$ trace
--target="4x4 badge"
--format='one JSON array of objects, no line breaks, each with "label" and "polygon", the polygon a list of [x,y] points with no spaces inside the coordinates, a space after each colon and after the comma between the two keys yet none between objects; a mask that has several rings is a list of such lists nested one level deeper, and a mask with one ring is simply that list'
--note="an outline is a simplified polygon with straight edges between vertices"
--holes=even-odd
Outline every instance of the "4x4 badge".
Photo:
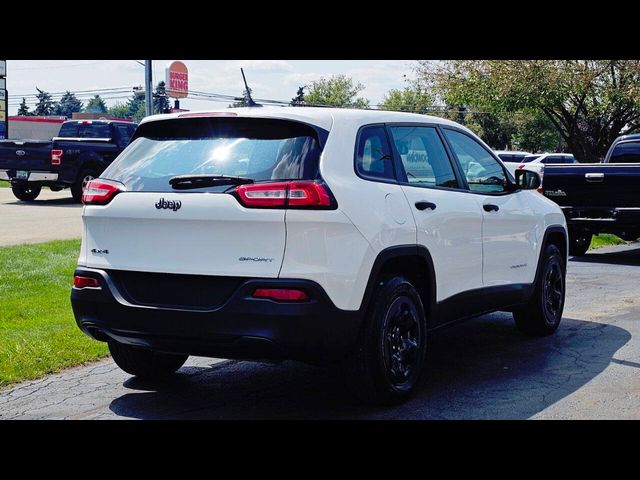
[{"label": "4x4 badge", "polygon": [[156,209],[169,209],[174,211],[174,212],[180,209],[181,207],[181,201],[174,201],[172,200],[168,201],[163,198],[161,198],[155,205]]}]

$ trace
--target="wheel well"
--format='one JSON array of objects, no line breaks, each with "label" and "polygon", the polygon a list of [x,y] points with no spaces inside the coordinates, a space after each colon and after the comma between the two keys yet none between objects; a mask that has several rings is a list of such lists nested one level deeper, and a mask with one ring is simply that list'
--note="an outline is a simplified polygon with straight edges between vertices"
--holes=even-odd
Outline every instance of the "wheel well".
[{"label": "wheel well", "polygon": [[104,170],[104,167],[98,162],[94,160],[90,160],[92,161],[87,161],[85,162],[79,167],[77,175],[77,181],[80,177],[81,172],[86,169],[91,169],[95,171],[99,174]]},{"label": "wheel well", "polygon": [[565,234],[559,231],[551,231],[547,236],[546,240],[545,245],[555,245],[561,252],[564,259],[568,258],[567,257],[567,240]]},{"label": "wheel well", "polygon": [[[378,275],[378,279],[390,276],[404,276],[411,282],[418,291],[425,310],[428,314],[432,307],[432,302],[435,297],[432,289],[436,286],[431,284],[429,272],[430,268],[427,261],[422,256],[416,255],[401,256],[388,259],[382,266]],[[431,316],[427,315],[428,321],[431,321]]]}]

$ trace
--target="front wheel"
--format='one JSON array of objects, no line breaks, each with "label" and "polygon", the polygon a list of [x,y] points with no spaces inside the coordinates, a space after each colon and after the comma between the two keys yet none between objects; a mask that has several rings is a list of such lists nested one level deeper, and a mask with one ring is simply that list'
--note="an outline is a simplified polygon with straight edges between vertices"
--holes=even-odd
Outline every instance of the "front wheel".
[{"label": "front wheel", "polygon": [[373,301],[361,330],[359,340],[353,351],[343,362],[343,371],[347,386],[356,397],[365,403],[384,404],[394,404],[405,400],[416,386],[422,372],[426,351],[426,322],[424,309],[419,293],[411,283],[405,278],[397,276],[382,281],[374,293]]},{"label": "front wheel", "polygon": [[11,188],[13,193],[16,198],[22,201],[32,201],[37,198],[41,191],[41,186],[37,185],[19,184],[13,184]]},{"label": "front wheel", "polygon": [[592,239],[593,234],[582,231],[569,231],[569,254],[572,256],[584,256],[588,250],[590,246]]},{"label": "front wheel", "polygon": [[116,342],[109,342],[108,344],[111,355],[116,364],[123,370],[128,373],[142,378],[155,379],[166,377],[176,372],[186,361],[188,357],[187,355],[172,354],[162,353],[146,349],[134,347]]},{"label": "front wheel", "polygon": [[528,304],[513,311],[513,317],[518,328],[524,333],[531,336],[545,336],[554,333],[557,329],[561,320],[565,301],[565,286],[566,272],[565,261],[559,249],[554,245],[548,245],[543,252],[542,267],[534,288],[534,292]]}]

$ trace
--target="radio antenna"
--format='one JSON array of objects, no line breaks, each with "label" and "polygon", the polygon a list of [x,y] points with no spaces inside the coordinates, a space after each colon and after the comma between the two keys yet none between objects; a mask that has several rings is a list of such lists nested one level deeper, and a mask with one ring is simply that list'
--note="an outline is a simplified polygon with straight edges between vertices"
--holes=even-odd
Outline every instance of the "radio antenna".
[{"label": "radio antenna", "polygon": [[261,107],[263,106],[255,102],[254,101],[251,96],[251,90],[248,86],[245,75],[242,67],[241,69],[241,73],[243,78],[244,86],[245,84],[245,89],[247,105],[249,107]]}]

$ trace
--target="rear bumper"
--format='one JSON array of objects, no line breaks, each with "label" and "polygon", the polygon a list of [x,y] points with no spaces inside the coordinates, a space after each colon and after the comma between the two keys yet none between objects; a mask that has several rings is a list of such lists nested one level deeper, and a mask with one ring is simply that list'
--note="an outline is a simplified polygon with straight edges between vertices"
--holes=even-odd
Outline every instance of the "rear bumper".
[{"label": "rear bumper", "polygon": [[18,179],[16,175],[17,175],[16,170],[0,170],[0,180],[9,181],[13,183],[45,183],[50,182],[57,183],[59,178],[59,174],[55,172],[41,171],[29,171],[28,179]]},{"label": "rear bumper", "polygon": [[[331,361],[344,355],[356,341],[361,321],[361,312],[339,310],[330,300],[320,285],[312,281],[279,279],[246,279],[221,306],[208,310],[179,307],[134,304],[125,292],[120,291],[108,271],[78,267],[76,274],[100,279],[101,289],[72,289],[71,300],[75,319],[81,330],[92,338],[103,341],[115,340],[122,343],[166,352],[225,358],[254,359],[292,359],[313,362]],[[299,288],[305,290],[311,299],[307,302],[284,303],[266,299],[252,298],[255,288]]]},{"label": "rear bumper", "polygon": [[602,231],[612,230],[613,231],[636,226],[640,230],[640,208],[590,207],[561,207],[567,221],[569,225],[591,228]]}]

